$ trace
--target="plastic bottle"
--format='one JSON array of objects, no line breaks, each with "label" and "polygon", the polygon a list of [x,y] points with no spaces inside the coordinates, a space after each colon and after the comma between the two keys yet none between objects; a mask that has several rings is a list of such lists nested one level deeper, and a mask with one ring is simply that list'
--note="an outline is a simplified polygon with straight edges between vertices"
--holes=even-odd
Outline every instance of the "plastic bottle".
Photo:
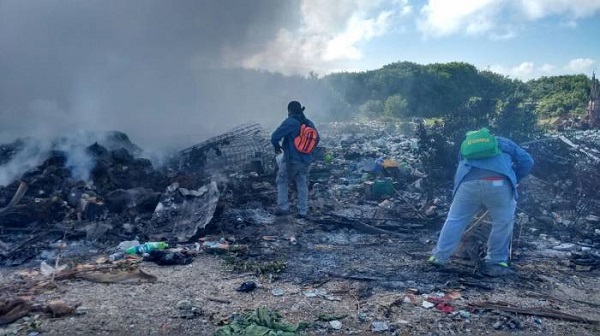
[{"label": "plastic bottle", "polygon": [[125,250],[125,254],[139,254],[148,253],[152,250],[160,250],[168,248],[168,244],[164,242],[148,242],[143,244],[131,247]]},{"label": "plastic bottle", "polygon": [[123,252],[117,252],[115,253],[110,255],[108,259],[112,262],[119,260],[125,259],[125,253]]}]

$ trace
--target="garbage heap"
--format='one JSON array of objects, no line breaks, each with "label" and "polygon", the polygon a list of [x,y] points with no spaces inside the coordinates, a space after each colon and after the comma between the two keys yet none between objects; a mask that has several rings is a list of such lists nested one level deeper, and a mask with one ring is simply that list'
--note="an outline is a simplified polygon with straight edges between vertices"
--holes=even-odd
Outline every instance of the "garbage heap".
[{"label": "garbage heap", "polygon": [[[74,143],[69,137],[57,140],[45,149],[30,150],[27,141],[21,140],[0,147],[0,165],[14,167],[15,160],[35,154],[42,159],[0,190],[0,262],[5,265],[20,265],[27,261],[52,257],[50,246],[65,238],[84,242],[72,251],[75,255],[86,244],[112,244],[136,238],[145,241],[166,241],[172,244],[197,242],[199,238],[213,234],[223,238],[227,236],[248,236],[249,225],[262,225],[274,222],[273,212],[276,198],[274,154],[268,140],[268,133],[257,124],[246,124],[174,154],[166,165],[157,166],[139,155],[143,152],[122,133],[109,131],[91,142]],[[424,230],[433,236],[443,222],[451,200],[451,181],[436,181],[439,175],[426,171],[421,161],[422,154],[415,136],[416,123],[336,122],[320,126],[322,140],[315,153],[310,176],[310,210],[313,222],[326,227],[347,227],[364,232],[389,234],[400,233],[420,234]],[[516,229],[545,239],[549,248],[565,243],[572,243],[574,252],[597,251],[599,214],[598,131],[550,135],[545,139],[525,144],[536,160],[533,176],[522,182]],[[597,257],[585,255],[596,268]],[[480,238],[474,244],[485,245],[485,239]]]},{"label": "garbage heap", "polygon": [[67,256],[88,251],[98,242],[111,242],[128,240],[135,237],[146,240],[153,238],[175,241],[187,241],[210,222],[215,212],[220,190],[224,188],[222,175],[229,171],[244,173],[252,169],[262,173],[272,170],[272,164],[261,162],[267,150],[264,133],[259,124],[241,126],[198,145],[171,155],[166,164],[158,166],[142,156],[143,151],[129,140],[128,136],[121,132],[89,132],[61,137],[48,143],[41,143],[31,139],[21,139],[0,146],[0,178],[9,179],[5,186],[0,186],[0,263],[4,265],[19,265],[34,259],[51,259],[56,252],[50,247],[63,239],[84,242],[70,251],[61,251]]}]

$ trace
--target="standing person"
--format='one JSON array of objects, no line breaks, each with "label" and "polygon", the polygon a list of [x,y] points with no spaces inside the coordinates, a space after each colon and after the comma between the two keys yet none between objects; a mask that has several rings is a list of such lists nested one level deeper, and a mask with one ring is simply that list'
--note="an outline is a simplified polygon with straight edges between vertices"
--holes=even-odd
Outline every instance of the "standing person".
[{"label": "standing person", "polygon": [[[287,108],[288,116],[276,130],[272,133],[271,140],[276,154],[280,154],[283,150],[283,157],[278,170],[276,180],[278,196],[277,197],[277,215],[289,215],[288,185],[291,180],[295,180],[298,196],[298,212],[297,217],[302,218],[306,218],[308,210],[308,180],[309,168],[312,158],[312,151],[318,142],[315,126],[304,114],[305,108],[297,101],[290,101]],[[305,126],[311,127],[314,132],[309,138],[302,142],[302,146],[295,144],[295,140],[306,127]]]},{"label": "standing person", "polygon": [[[468,132],[465,140],[462,144],[459,161],[454,180],[453,200],[448,214],[437,243],[429,262],[437,266],[442,266],[447,263],[457,247],[467,226],[478,212],[484,207],[488,210],[492,220],[492,228],[487,244],[487,252],[482,273],[491,276],[499,276],[510,275],[515,272],[509,268],[509,249],[512,235],[517,196],[517,184],[530,173],[534,163],[531,155],[512,141],[506,138],[492,136],[487,129],[484,128],[478,131]],[[486,153],[482,152],[485,148]]]}]

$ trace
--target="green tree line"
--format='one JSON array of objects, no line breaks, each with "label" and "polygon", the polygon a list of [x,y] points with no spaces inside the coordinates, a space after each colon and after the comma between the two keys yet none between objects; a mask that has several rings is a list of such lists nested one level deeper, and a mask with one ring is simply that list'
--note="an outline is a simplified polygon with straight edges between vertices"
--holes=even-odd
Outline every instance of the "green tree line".
[{"label": "green tree line", "polygon": [[449,118],[473,108],[479,109],[481,113],[492,117],[504,112],[515,113],[514,109],[526,108],[537,118],[553,117],[567,113],[583,115],[588,100],[591,79],[584,75],[544,77],[526,82],[510,78],[490,71],[480,70],[470,64],[459,62],[422,65],[410,62],[396,62],[376,70],[353,73],[336,73],[320,78],[321,84],[329,88],[344,108],[334,112],[332,116],[337,119],[360,116],[397,118],[414,117],[430,118],[434,117]]}]

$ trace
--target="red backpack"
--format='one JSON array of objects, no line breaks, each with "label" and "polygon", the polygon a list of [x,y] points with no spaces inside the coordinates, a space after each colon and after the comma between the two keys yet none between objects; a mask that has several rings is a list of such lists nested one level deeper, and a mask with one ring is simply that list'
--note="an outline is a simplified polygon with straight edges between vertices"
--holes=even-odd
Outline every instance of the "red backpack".
[{"label": "red backpack", "polygon": [[316,129],[305,124],[302,124],[301,126],[299,135],[294,139],[294,145],[297,150],[301,153],[305,154],[309,154],[313,151],[317,144],[319,135]]}]

